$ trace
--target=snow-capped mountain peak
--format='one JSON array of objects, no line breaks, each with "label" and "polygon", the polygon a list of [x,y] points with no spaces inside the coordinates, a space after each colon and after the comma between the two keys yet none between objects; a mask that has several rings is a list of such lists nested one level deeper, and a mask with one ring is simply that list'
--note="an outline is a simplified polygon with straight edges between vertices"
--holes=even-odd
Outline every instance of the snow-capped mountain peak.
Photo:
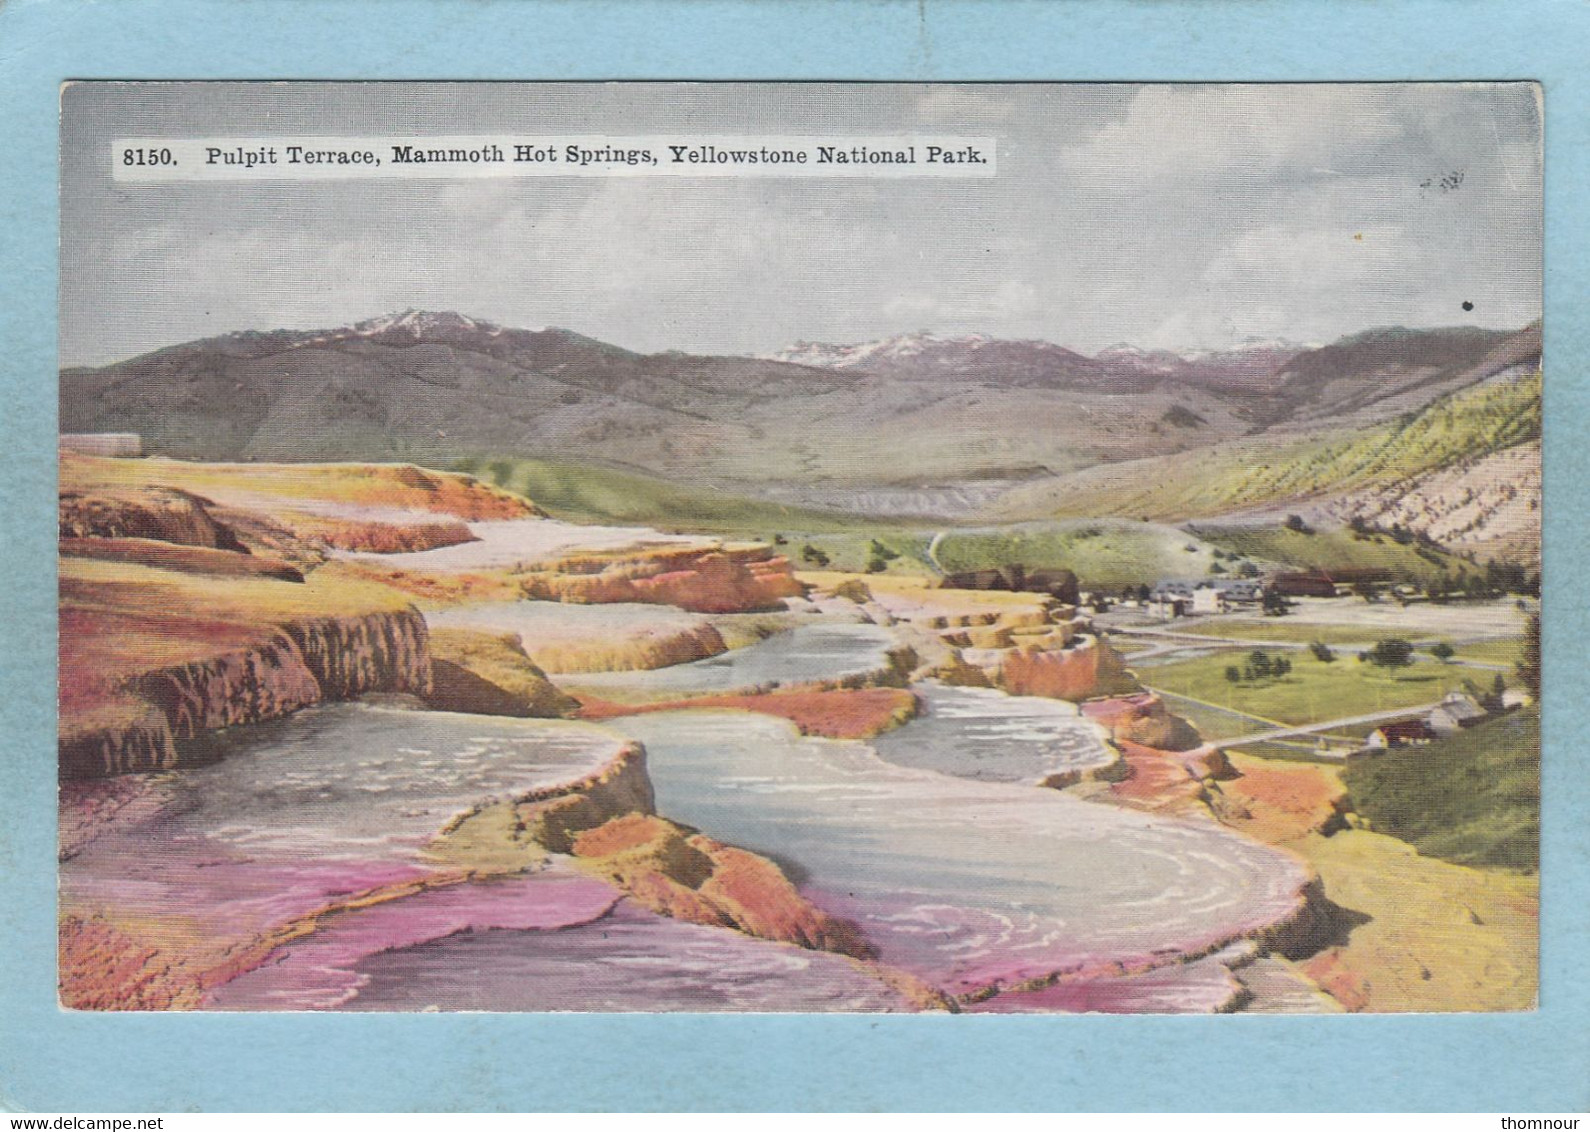
[{"label": "snow-capped mountain peak", "polygon": [[[291,331],[263,332],[267,335],[287,337],[286,349],[301,349],[358,339],[400,338],[416,342],[446,334],[476,334],[495,339],[506,331],[499,325],[450,311],[435,312],[409,308],[368,319],[346,326],[297,332]],[[243,340],[262,337],[262,332],[242,331],[229,334],[228,338]]]},{"label": "snow-capped mountain peak", "polygon": [[769,354],[762,355],[765,359],[826,368],[863,368],[900,363],[946,353],[975,351],[999,340],[985,334],[947,335],[922,330],[854,344],[837,344],[803,341]]},{"label": "snow-capped mountain peak", "polygon": [[444,331],[459,332],[480,331],[501,333],[501,327],[450,311],[434,312],[411,308],[381,316],[355,324],[352,328],[352,333],[363,338],[395,332],[402,332],[417,338]]}]

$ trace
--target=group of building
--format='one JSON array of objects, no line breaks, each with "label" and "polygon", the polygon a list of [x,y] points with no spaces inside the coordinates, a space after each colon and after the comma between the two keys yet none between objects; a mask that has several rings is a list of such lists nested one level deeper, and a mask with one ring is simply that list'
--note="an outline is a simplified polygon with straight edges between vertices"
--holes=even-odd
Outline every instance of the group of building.
[{"label": "group of building", "polygon": [[1382,723],[1367,739],[1363,749],[1370,753],[1389,749],[1423,745],[1451,735],[1500,714],[1513,710],[1523,702],[1523,692],[1509,691],[1500,694],[1495,702],[1483,705],[1471,695],[1459,690],[1447,694],[1437,706],[1422,716],[1411,716]]},{"label": "group of building", "polygon": [[1268,594],[1287,599],[1298,597],[1343,597],[1366,586],[1383,586],[1392,580],[1391,572],[1378,568],[1349,568],[1329,571],[1321,569],[1276,573],[1265,579],[1205,577],[1193,579],[1161,579],[1149,593],[1144,607],[1150,615],[1165,620],[1191,615],[1225,613],[1260,607]]},{"label": "group of building", "polygon": [[1181,616],[1222,613],[1261,606],[1264,596],[1264,584],[1256,579],[1231,579],[1204,578],[1195,580],[1166,579],[1159,581],[1150,593],[1145,609],[1152,616],[1167,620]]}]

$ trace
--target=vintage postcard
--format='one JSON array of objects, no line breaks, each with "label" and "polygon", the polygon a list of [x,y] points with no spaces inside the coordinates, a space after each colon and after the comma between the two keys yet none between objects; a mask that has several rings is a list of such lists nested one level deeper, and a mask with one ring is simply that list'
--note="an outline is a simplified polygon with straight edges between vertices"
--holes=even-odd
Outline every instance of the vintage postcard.
[{"label": "vintage postcard", "polygon": [[72,82],[61,89],[58,1000],[75,1011],[1298,1013],[1530,1011],[1537,1004],[1540,769],[1542,106],[1535,83],[1101,84]]}]

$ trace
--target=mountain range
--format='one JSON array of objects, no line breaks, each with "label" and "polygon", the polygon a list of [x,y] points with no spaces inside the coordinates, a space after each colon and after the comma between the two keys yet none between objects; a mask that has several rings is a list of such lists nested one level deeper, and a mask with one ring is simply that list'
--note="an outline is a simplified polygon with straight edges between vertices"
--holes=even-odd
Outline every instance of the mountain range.
[{"label": "mountain range", "polygon": [[564,329],[515,329],[453,313],[412,310],[330,329],[244,331],[172,346],[104,367],[64,369],[60,375],[60,428],[72,432],[136,431],[148,452],[208,459],[409,459],[435,463],[467,456],[527,456],[599,464],[763,496],[826,505],[896,493],[883,509],[911,511],[911,498],[969,486],[985,494],[1094,467],[1260,440],[1270,444],[1375,427],[1467,386],[1535,371],[1541,350],[1539,324],[1508,332],[1469,327],[1371,330],[1322,346],[1254,340],[1228,350],[1174,352],[1117,345],[1090,357],[1051,342],[921,333],[854,345],[801,343],[764,357],[635,352]]},{"label": "mountain range", "polygon": [[1148,349],[1118,342],[1090,357],[1043,340],[1009,340],[980,335],[945,337],[924,331],[851,345],[802,342],[767,356],[774,360],[829,369],[856,370],[874,375],[919,380],[987,380],[1015,384],[1083,388],[1107,385],[1118,388],[1148,387],[1162,379],[1237,387],[1248,381],[1261,381],[1311,347],[1282,340],[1251,339],[1226,350],[1182,350]]}]

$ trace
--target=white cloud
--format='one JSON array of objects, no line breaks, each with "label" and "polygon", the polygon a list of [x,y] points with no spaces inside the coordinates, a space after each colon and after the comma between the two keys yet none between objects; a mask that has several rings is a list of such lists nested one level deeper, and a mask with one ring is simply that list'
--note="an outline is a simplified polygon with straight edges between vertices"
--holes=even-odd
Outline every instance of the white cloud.
[{"label": "white cloud", "polygon": [[1383,112],[1386,96],[1381,87],[1330,84],[1288,86],[1241,85],[1188,87],[1164,85],[1141,87],[1122,119],[1108,124],[1083,143],[1064,152],[1064,164],[1071,170],[1131,179],[1168,177],[1195,180],[1211,176],[1241,178],[1282,171],[1301,178],[1338,175],[1404,131],[1401,122]]},{"label": "white cloud", "polygon": [[1410,246],[1399,226],[1379,225],[1356,230],[1347,227],[1305,228],[1271,225],[1244,233],[1209,264],[1202,278],[1212,288],[1239,288],[1271,295],[1314,296],[1337,287],[1361,284],[1400,269],[1423,258],[1417,248]]},{"label": "white cloud", "polygon": [[[1044,338],[1088,351],[1122,339],[1166,345],[1214,344],[1255,333],[1326,339],[1376,324],[1460,322],[1467,299],[1484,325],[1519,325],[1539,315],[1539,121],[1525,87],[1389,84],[1382,86],[765,87],[749,93],[698,87],[594,88],[491,88],[468,129],[514,128],[530,105],[544,128],[576,132],[630,127],[797,131],[857,121],[875,133],[926,127],[999,137],[999,174],[984,181],[482,180],[166,187],[128,192],[93,174],[91,158],[142,112],[132,92],[104,93],[96,116],[65,122],[62,221],[62,351],[67,362],[106,361],[177,341],[244,327],[324,326],[410,305],[451,309],[516,325],[562,325],[633,348],[761,352],[800,338],[859,341],[911,329]],[[322,88],[249,88],[234,97],[207,87],[176,124],[217,133],[287,97],[301,114]],[[1464,169],[1460,192],[1420,192],[1423,179]],[[425,104],[438,129],[447,126],[450,102],[439,93]]]}]

